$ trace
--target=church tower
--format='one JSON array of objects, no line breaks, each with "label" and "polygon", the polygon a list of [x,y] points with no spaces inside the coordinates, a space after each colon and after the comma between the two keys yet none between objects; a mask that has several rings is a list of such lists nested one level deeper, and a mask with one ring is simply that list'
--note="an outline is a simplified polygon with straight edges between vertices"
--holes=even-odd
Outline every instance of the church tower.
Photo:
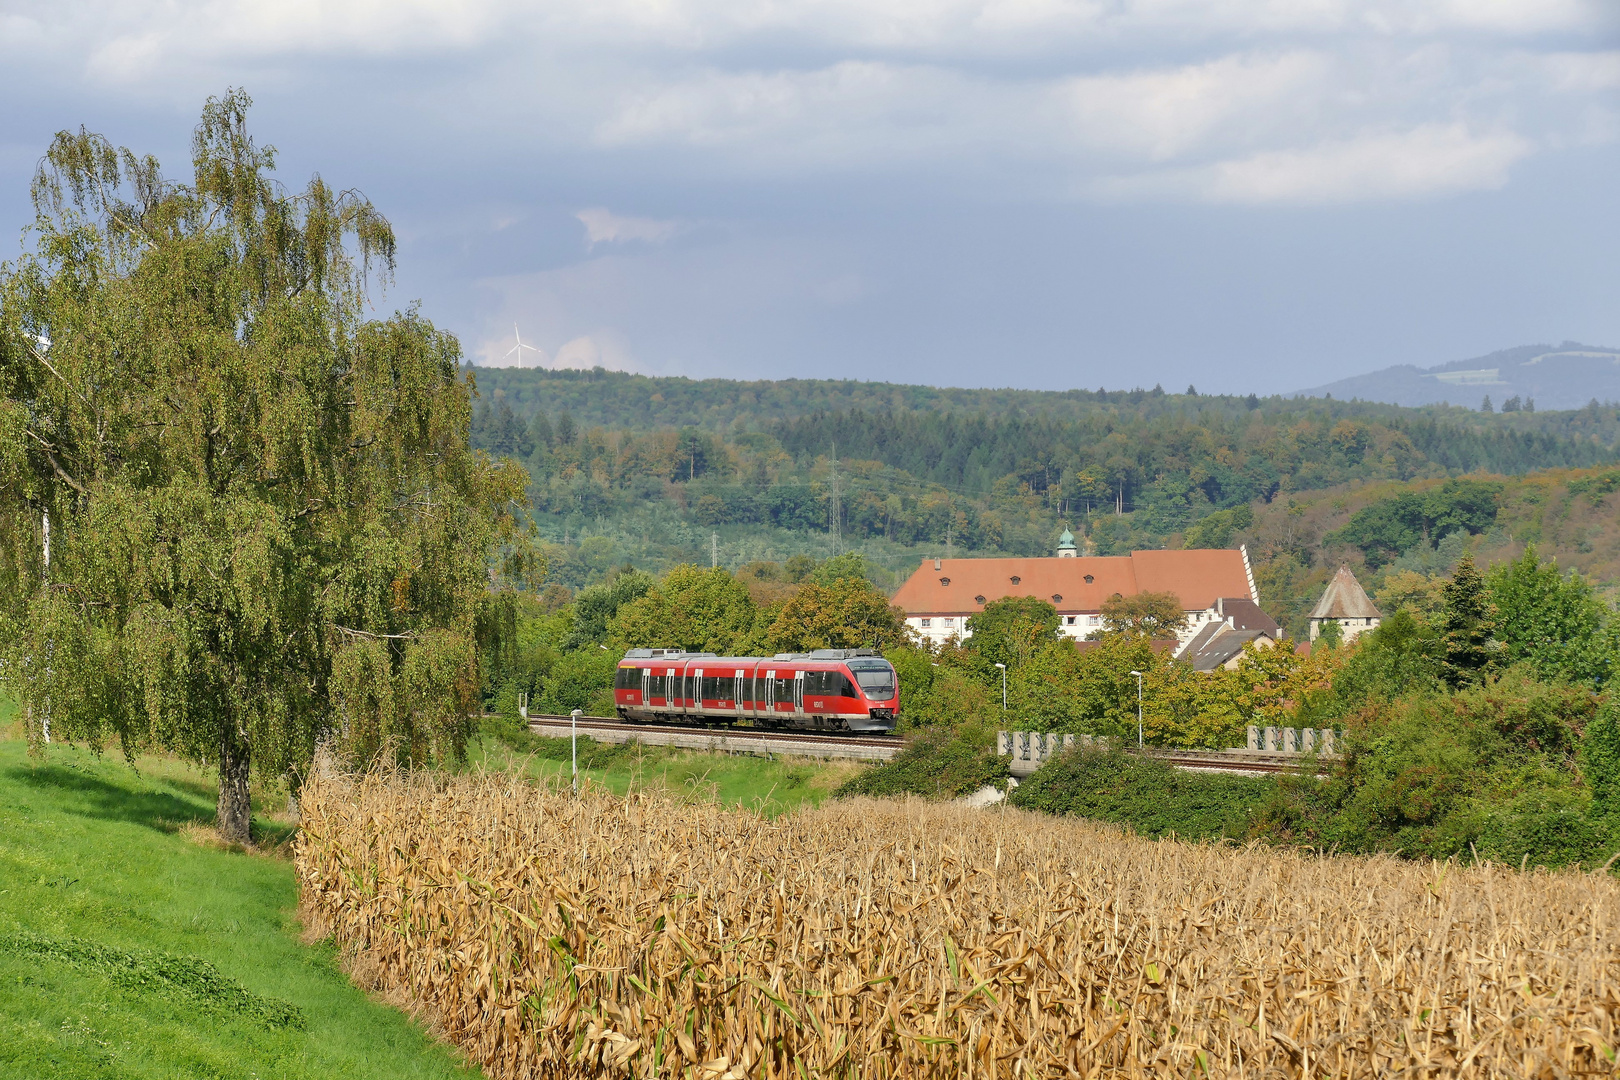
[{"label": "church tower", "polygon": [[1065,528],[1060,537],[1056,551],[1056,558],[1078,558],[1078,553],[1072,532]]}]

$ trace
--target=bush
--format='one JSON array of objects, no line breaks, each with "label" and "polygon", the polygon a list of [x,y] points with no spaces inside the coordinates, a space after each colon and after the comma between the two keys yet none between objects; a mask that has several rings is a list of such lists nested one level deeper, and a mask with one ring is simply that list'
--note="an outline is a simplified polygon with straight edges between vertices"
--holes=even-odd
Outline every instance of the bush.
[{"label": "bush", "polygon": [[1332,778],[1319,784],[1284,786],[1255,819],[1255,833],[1276,842],[1300,843],[1358,853],[1396,851],[1413,858],[1484,857],[1517,865],[1528,855],[1532,864],[1554,866],[1590,861],[1607,848],[1613,827],[1596,808],[1575,767],[1577,747],[1592,764],[1588,785],[1607,776],[1603,723],[1592,719],[1598,699],[1584,688],[1538,681],[1519,668],[1461,693],[1418,691],[1391,702],[1372,701],[1351,718],[1344,757]]},{"label": "bush", "polygon": [[1592,796],[1596,812],[1611,818],[1620,818],[1620,697],[1612,694],[1585,731],[1580,752],[1580,762],[1583,778]]},{"label": "bush", "polygon": [[993,732],[975,725],[956,726],[922,730],[890,761],[859,774],[836,789],[835,795],[892,796],[910,794],[933,798],[955,798],[974,792],[988,785],[1001,786],[1007,779],[1007,762],[995,753]]},{"label": "bush", "polygon": [[1052,758],[1010,794],[1010,805],[1062,815],[1074,815],[1128,825],[1140,835],[1156,838],[1171,835],[1190,840],[1242,838],[1249,834],[1251,817],[1272,795],[1277,784],[1274,779],[1185,772],[1161,761],[1121,749],[1108,750],[1076,749]]},{"label": "bush", "polygon": [[614,715],[612,685],[619,658],[618,654],[593,648],[563,655],[558,658],[544,682],[542,694],[533,707],[538,713],[565,714],[578,707],[590,715]]}]

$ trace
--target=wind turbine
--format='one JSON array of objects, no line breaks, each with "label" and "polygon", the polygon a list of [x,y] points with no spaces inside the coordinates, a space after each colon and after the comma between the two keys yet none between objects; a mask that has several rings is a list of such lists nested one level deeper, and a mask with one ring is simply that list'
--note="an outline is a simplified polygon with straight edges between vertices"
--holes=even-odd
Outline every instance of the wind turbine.
[{"label": "wind turbine", "polygon": [[543,355],[543,351],[536,347],[522,343],[517,324],[514,322],[514,334],[517,344],[506,353],[504,357],[511,357],[515,352],[517,356],[517,364],[518,368],[523,368],[523,350],[529,350]]}]

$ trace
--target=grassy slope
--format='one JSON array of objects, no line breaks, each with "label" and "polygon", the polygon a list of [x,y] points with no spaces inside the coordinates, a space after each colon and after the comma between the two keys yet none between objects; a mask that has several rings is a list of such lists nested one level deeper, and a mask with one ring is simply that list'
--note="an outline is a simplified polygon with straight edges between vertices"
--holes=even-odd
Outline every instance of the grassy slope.
[{"label": "grassy slope", "polygon": [[[621,795],[632,789],[663,791],[677,797],[717,801],[775,815],[824,800],[833,789],[863,767],[853,762],[827,762],[808,759],[766,759],[745,755],[725,755],[647,746],[614,747],[580,739],[582,779]],[[566,740],[519,738],[507,744],[485,735],[469,746],[469,768],[518,769],[528,776],[567,783],[571,775]]]},{"label": "grassy slope", "polygon": [[[397,1011],[369,999],[340,972],[329,949],[300,946],[292,912],[297,900],[293,868],[287,860],[211,849],[186,839],[186,825],[212,823],[212,783],[197,771],[171,762],[142,760],[140,770],[78,750],[53,746],[43,764],[29,761],[22,741],[0,740],[0,1077],[311,1078],[344,1077],[430,1078],[474,1075]],[[306,1030],[277,1029],[215,1007],[211,1008],[160,980],[140,991],[125,989],[107,976],[56,960],[22,954],[5,944],[21,932],[64,942],[82,939],[132,952],[150,967],[149,949],[203,959],[254,993],[293,1004],[307,1020]]]}]

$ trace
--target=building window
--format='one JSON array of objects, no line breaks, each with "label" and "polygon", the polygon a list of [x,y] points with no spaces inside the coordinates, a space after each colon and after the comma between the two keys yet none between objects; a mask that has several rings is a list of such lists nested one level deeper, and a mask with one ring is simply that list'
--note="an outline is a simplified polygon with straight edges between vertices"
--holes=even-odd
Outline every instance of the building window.
[{"label": "building window", "polygon": [[931,618],[923,618],[920,620],[922,628],[929,628],[931,625]]},{"label": "building window", "polygon": [[954,619],[949,617],[942,619],[942,625],[947,628],[954,626]]},{"label": "building window", "polygon": [[975,597],[975,601],[980,604],[985,604],[985,598],[982,594]]},{"label": "building window", "polygon": [[942,577],[939,579],[941,586],[949,586],[951,578],[947,577]]},{"label": "building window", "polygon": [[1066,625],[1072,626],[1076,625],[1076,616],[1065,616],[1065,621]]},{"label": "building window", "polygon": [[1010,578],[1011,584],[1015,586],[1020,584],[1021,580],[1019,576],[1015,575]]},{"label": "building window", "polygon": [[1084,579],[1085,583],[1090,584],[1094,583],[1094,576],[1089,574],[1084,575]]},{"label": "building window", "polygon": [[1052,594],[1051,600],[1055,603],[1059,603],[1063,600],[1062,594]]}]

